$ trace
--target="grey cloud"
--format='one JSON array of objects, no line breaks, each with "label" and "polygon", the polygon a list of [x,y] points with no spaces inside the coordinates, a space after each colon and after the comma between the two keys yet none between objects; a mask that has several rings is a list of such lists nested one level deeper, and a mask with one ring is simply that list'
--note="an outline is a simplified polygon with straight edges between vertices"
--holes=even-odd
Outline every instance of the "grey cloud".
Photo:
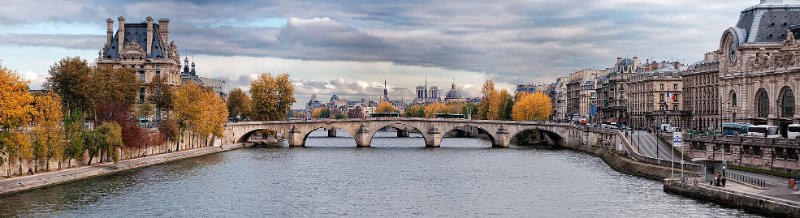
[{"label": "grey cloud", "polygon": [[[229,56],[264,56],[308,60],[388,61],[400,64],[437,67],[485,73],[489,77],[501,82],[518,83],[539,79],[550,79],[580,68],[588,67],[601,68],[610,66],[617,56],[657,57],[694,60],[701,58],[705,51],[714,50],[720,33],[727,27],[734,25],[739,10],[756,3],[703,0],[645,1],[634,2],[626,0],[503,1],[498,2],[476,1],[422,1],[368,2],[344,0],[331,1],[245,1],[132,1],[116,3],[102,2],[77,2],[45,4],[39,9],[28,1],[7,3],[19,6],[17,11],[0,9],[0,21],[6,23],[37,22],[59,20],[66,22],[86,22],[104,25],[104,18],[123,15],[136,17],[139,12],[156,17],[172,17],[171,33],[181,49],[188,49],[190,53]],[[96,44],[91,43],[98,35],[82,42],[74,36],[29,36],[25,41],[16,36],[0,34],[0,44],[34,44],[75,48],[98,49],[102,47],[102,35]],[[290,19],[283,28],[212,27],[221,19],[246,20],[260,17],[281,17]],[[684,34],[691,29],[701,34]]]}]

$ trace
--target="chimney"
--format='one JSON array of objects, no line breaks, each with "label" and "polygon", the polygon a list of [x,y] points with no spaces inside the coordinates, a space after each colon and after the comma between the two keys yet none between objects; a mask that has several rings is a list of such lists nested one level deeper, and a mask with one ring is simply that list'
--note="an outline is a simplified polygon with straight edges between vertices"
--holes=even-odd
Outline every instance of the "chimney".
[{"label": "chimney", "polygon": [[119,23],[118,34],[118,46],[117,44],[118,51],[121,51],[124,45],[125,35],[125,18],[121,16],[119,16],[118,19]]},{"label": "chimney", "polygon": [[147,16],[149,17],[146,17],[147,28],[146,33],[146,55],[148,56],[150,55],[152,51],[153,39],[153,19],[151,16]]},{"label": "chimney", "polygon": [[113,19],[109,18],[108,17],[106,21],[107,23],[107,34],[106,47],[106,51],[107,53],[109,49],[110,50],[113,37],[113,23],[114,23]]},{"label": "chimney", "polygon": [[159,28],[158,30],[160,35],[162,46],[168,46],[170,42],[169,41],[168,34],[169,36],[168,28],[169,22],[170,20],[166,18],[162,18],[158,20],[159,24]]},{"label": "chimney", "polygon": [[622,58],[621,57],[617,57],[616,60],[616,65],[618,66],[621,62]]}]

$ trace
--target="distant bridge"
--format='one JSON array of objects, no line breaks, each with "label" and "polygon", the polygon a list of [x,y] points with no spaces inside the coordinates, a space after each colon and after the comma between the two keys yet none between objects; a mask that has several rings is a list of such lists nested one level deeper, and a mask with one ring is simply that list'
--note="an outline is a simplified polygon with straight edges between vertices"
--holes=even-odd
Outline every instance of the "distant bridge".
[{"label": "distant bridge", "polygon": [[295,147],[303,147],[310,133],[319,129],[333,130],[337,129],[347,131],[355,140],[356,147],[369,147],[376,132],[384,128],[394,128],[398,130],[398,136],[408,136],[408,133],[415,131],[421,133],[427,147],[439,147],[445,134],[456,129],[471,128],[477,128],[487,135],[492,143],[493,147],[508,147],[513,137],[522,132],[531,130],[541,132],[547,142],[556,145],[563,145],[567,142],[567,138],[582,131],[572,125],[561,123],[537,122],[496,121],[480,120],[446,119],[401,118],[372,118],[368,119],[317,120],[301,121],[274,121],[229,123],[226,128],[223,144],[241,143],[246,142],[257,130],[271,130],[279,133],[287,139],[289,145]]}]

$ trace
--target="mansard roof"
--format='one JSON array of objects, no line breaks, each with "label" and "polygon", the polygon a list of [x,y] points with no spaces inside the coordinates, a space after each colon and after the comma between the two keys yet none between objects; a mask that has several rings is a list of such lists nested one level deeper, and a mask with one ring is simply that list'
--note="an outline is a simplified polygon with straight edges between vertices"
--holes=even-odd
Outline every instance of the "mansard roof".
[{"label": "mansard roof", "polygon": [[[147,50],[147,23],[127,23],[124,25],[125,29],[123,47],[135,42],[145,51]],[[161,41],[159,30],[159,24],[153,22],[153,42],[151,46],[151,53],[145,58],[165,58],[167,55],[167,51],[163,45],[167,43]],[[112,39],[112,44],[104,57],[114,59],[120,59],[120,48],[116,47],[119,40],[119,31],[116,32]]]},{"label": "mansard roof", "polygon": [[786,30],[795,25],[800,24],[800,0],[761,0],[760,4],[746,9],[741,12],[740,17],[735,27],[736,31],[740,31],[744,38],[738,43],[781,43],[786,37]]}]

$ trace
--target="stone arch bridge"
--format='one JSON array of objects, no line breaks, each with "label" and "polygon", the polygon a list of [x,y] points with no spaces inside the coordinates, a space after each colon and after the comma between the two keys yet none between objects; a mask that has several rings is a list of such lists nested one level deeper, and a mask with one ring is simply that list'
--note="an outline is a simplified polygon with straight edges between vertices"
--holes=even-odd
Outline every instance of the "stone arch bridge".
[{"label": "stone arch bridge", "polygon": [[377,131],[386,127],[398,129],[398,136],[408,136],[408,132],[415,131],[421,133],[427,147],[439,147],[445,134],[456,129],[474,128],[487,135],[491,141],[494,147],[508,147],[513,137],[519,133],[530,130],[541,132],[547,142],[556,145],[564,145],[570,142],[570,138],[580,136],[581,130],[570,124],[557,123],[535,122],[492,121],[482,120],[406,118],[372,118],[368,119],[317,120],[303,121],[274,121],[229,123],[226,128],[223,144],[243,143],[258,130],[271,130],[279,133],[287,139],[289,145],[295,147],[304,146],[306,140],[310,133],[318,129],[332,130],[336,129],[345,131],[352,135],[358,147],[369,147],[373,137]]}]

